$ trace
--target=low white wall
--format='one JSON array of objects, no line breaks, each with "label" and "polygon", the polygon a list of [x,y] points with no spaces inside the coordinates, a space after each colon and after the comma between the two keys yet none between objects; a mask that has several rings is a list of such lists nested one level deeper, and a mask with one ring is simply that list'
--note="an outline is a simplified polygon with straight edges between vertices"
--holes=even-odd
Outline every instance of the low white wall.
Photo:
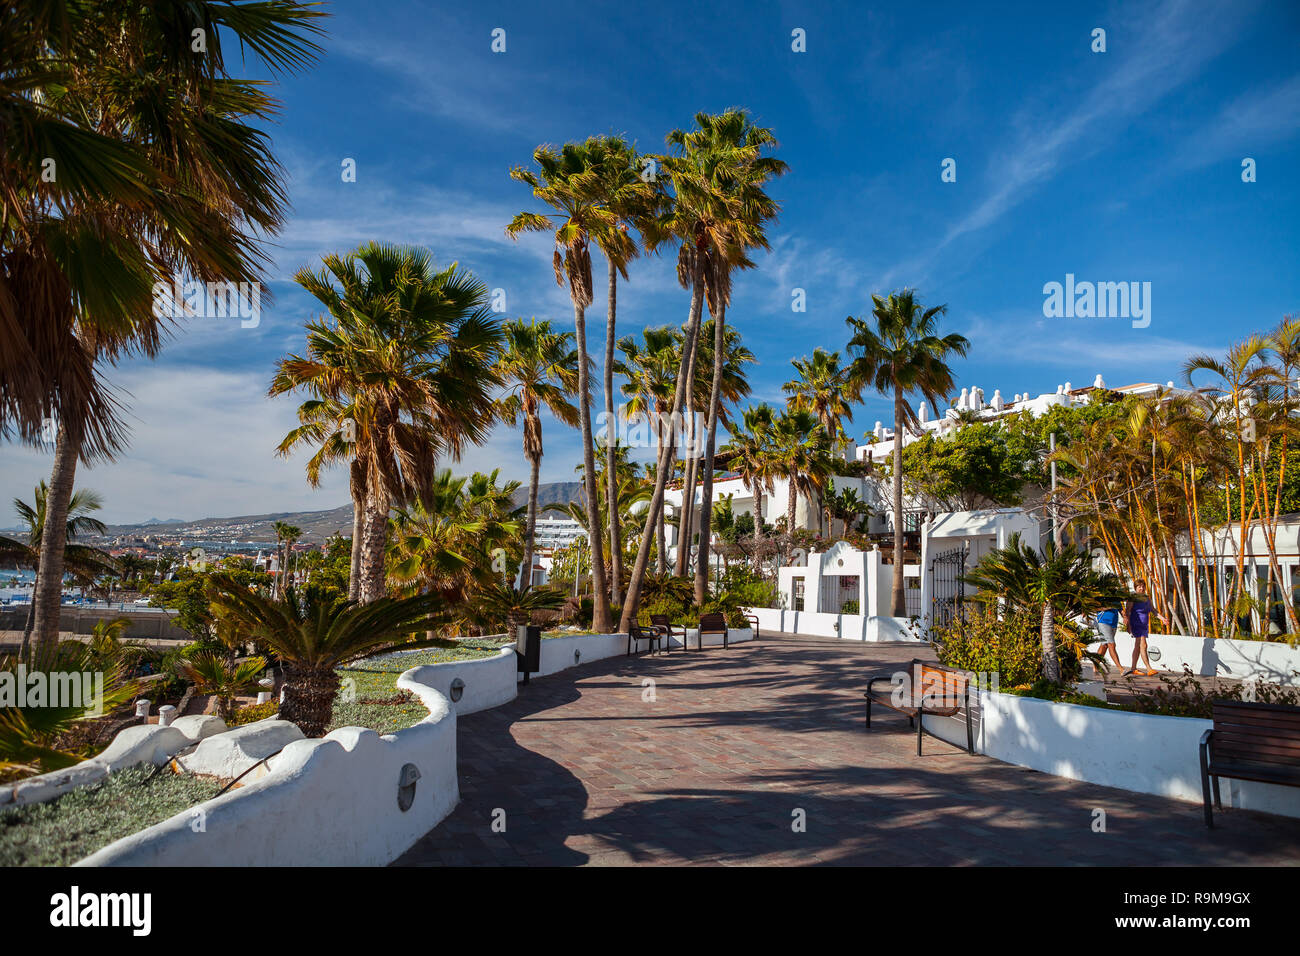
[{"label": "low white wall", "polygon": [[834,614],[766,608],[749,608],[745,611],[758,617],[760,631],[834,637],[872,642],[894,642],[923,643],[909,628],[910,619],[878,616]]},{"label": "low white wall", "polygon": [[[986,691],[980,693],[973,710],[975,751],[1003,761],[1071,779],[1198,803],[1202,800],[1199,766],[1199,739],[1213,725],[1210,720],[1143,714],[1107,708],[1079,706]],[[1224,779],[1220,783],[1224,805],[1300,818],[1300,788]],[[956,746],[966,747],[964,718],[924,716],[925,729]]]},{"label": "low white wall", "polygon": [[[399,685],[416,692],[431,710],[428,719],[388,736],[356,727],[340,728],[323,738],[295,741],[268,762],[271,772],[250,785],[233,790],[114,843],[79,862],[78,866],[253,866],[384,865],[400,855],[449,814],[459,800],[456,760],[456,713],[438,690],[399,680]],[[411,807],[402,812],[397,801],[401,768],[414,763],[420,775]]]},{"label": "low white wall", "polygon": [[[1254,678],[1267,683],[1300,687],[1300,647],[1294,648],[1285,643],[1202,638],[1195,636],[1153,634],[1148,637],[1148,647],[1159,649],[1160,657],[1151,661],[1155,669],[1181,673],[1185,663],[1196,675],[1207,676],[1217,675],[1238,679]],[[1122,631],[1117,634],[1117,650],[1122,664],[1126,669],[1131,662],[1134,641],[1130,634]]]},{"label": "low white wall", "polygon": [[463,715],[494,707],[514,699],[516,695],[516,656],[513,643],[504,647],[493,657],[470,660],[450,661],[417,666],[403,673],[398,681],[400,685],[421,696],[417,688],[433,689],[451,701],[451,684],[459,678],[464,684],[460,699],[452,704],[457,713]]},{"label": "low white wall", "polygon": [[[421,723],[382,737],[370,729],[343,727],[320,739],[295,741],[267,761],[268,773],[251,783],[116,842],[81,861],[79,865],[190,865],[213,866],[291,865],[383,865],[397,858],[452,811],[459,799],[456,759],[456,717],[511,701],[517,694],[515,650],[511,643],[493,657],[417,666],[399,675],[397,687],[413,692],[431,712]],[[626,635],[602,634],[543,639],[539,677],[626,652]],[[407,763],[415,764],[420,774],[413,805],[403,813],[397,803],[399,775]],[[451,684],[458,676],[465,684],[458,703],[450,702]]]}]

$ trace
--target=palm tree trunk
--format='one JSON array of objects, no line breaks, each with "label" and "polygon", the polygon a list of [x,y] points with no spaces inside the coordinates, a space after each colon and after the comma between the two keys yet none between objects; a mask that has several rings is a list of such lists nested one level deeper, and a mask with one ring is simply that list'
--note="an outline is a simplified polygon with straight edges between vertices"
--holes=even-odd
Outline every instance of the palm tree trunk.
[{"label": "palm tree trunk", "polygon": [[538,501],[538,488],[540,464],[540,456],[529,455],[530,477],[526,524],[525,548],[521,583],[521,587],[526,587],[532,584],[532,572],[535,541],[535,530]]},{"label": "palm tree trunk", "polygon": [[901,427],[903,419],[902,406],[903,398],[901,388],[895,388],[895,398],[893,468],[894,522],[894,545],[893,568],[891,587],[891,616],[902,617],[906,615],[903,574],[903,525],[902,438]]},{"label": "palm tree trunk", "polygon": [[372,481],[370,493],[367,498],[365,522],[362,534],[362,544],[359,598],[361,603],[371,603],[385,595],[385,565],[389,503],[376,481]]},{"label": "palm tree trunk", "polygon": [[715,322],[714,358],[706,426],[705,447],[700,512],[700,544],[695,576],[695,595],[697,606],[703,606],[708,597],[709,573],[708,569],[713,491],[714,464],[716,445],[716,431],[720,405],[724,354],[725,308],[721,304]]},{"label": "palm tree trunk", "polygon": [[603,540],[600,527],[600,497],[596,475],[590,415],[591,411],[590,388],[585,323],[585,307],[575,300],[574,307],[576,342],[578,347],[580,422],[583,446],[584,480],[588,519],[588,539],[592,554],[593,598],[593,629],[599,633],[607,633],[610,627],[609,598],[605,573]]},{"label": "palm tree trunk", "polygon": [[756,553],[762,538],[763,514],[763,492],[761,487],[756,486],[754,492],[755,505],[754,506],[754,515],[755,523],[754,538]]},{"label": "palm tree trunk", "polygon": [[1054,611],[1051,601],[1045,601],[1042,615],[1041,634],[1043,661],[1043,670],[1045,678],[1052,683],[1059,683],[1061,679],[1060,664],[1058,657],[1054,631]]},{"label": "palm tree trunk", "polygon": [[[664,574],[667,566],[666,547],[666,520],[664,510],[661,506],[655,523],[657,531],[656,548],[656,573],[660,575]],[[663,410],[656,407],[656,419],[657,455],[662,457],[666,444],[663,431]]]},{"label": "palm tree trunk", "polygon": [[57,646],[60,634],[61,598],[67,530],[67,517],[73,490],[80,443],[79,436],[71,434],[66,423],[61,423],[57,433],[53,469],[47,494],[37,573],[33,591],[34,621],[33,632],[37,653],[42,659]]},{"label": "palm tree trunk", "polygon": [[793,534],[796,527],[796,521],[795,517],[798,501],[798,490],[796,477],[793,473],[787,477],[788,485],[787,534]]},{"label": "palm tree trunk", "polygon": [[354,458],[350,465],[350,489],[353,505],[353,532],[351,546],[348,599],[354,601],[359,600],[360,592],[362,541],[365,524],[366,502],[366,473],[364,463],[358,458]]},{"label": "palm tree trunk", "polygon": [[[619,626],[620,632],[628,632],[638,609],[643,578],[645,573],[653,528],[662,507],[671,451],[669,447],[660,449],[655,486],[624,603]],[[702,271],[698,256],[692,264],[692,296],[684,343],[684,352],[692,349],[699,326],[703,294]],[[686,363],[682,362],[679,367],[672,409],[672,419],[675,420],[684,404],[686,381]]]},{"label": "palm tree trunk", "polygon": [[694,408],[694,386],[696,374],[695,364],[698,353],[698,331],[697,338],[688,353],[684,342],[682,361],[687,367],[687,379],[684,408],[687,416],[687,444],[683,458],[683,504],[682,513],[679,517],[679,537],[678,552],[675,565],[675,575],[684,577],[689,562],[691,540],[694,536],[696,467],[698,459],[698,441]]},{"label": "palm tree trunk", "polygon": [[326,733],[332,718],[332,708],[341,680],[332,667],[307,668],[294,665],[286,665],[286,679],[284,687],[284,695],[279,712],[280,719],[289,721],[297,725],[307,737],[321,737]]},{"label": "palm tree trunk", "polygon": [[618,509],[618,481],[616,471],[618,444],[617,438],[618,430],[614,426],[614,394],[613,371],[616,341],[617,270],[612,261],[608,265],[608,305],[604,369],[604,391],[607,428],[606,469],[606,505],[609,525],[612,603],[622,605],[622,545]]}]

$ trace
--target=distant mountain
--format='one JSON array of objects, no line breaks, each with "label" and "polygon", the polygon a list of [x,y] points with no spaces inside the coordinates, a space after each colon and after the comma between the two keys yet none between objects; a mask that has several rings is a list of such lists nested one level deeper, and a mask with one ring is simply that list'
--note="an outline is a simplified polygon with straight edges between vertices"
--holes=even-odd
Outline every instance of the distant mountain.
[{"label": "distant mountain", "polygon": [[[152,534],[191,540],[270,541],[275,540],[274,523],[282,521],[300,528],[306,542],[320,542],[336,532],[350,537],[352,531],[352,507],[350,503],[336,508],[322,511],[292,512],[206,518],[194,521],[151,518],[143,522],[108,526],[104,535],[111,537]],[[581,493],[581,482],[540,483],[538,490],[539,509],[554,503],[562,504],[578,500]],[[514,500],[519,507],[527,504],[527,485],[515,492]]]}]

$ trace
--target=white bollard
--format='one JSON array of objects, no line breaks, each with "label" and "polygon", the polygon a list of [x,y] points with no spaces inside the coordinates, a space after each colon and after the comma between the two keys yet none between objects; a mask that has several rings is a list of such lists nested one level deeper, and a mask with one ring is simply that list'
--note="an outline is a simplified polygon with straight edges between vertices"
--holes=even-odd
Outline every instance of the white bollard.
[{"label": "white bollard", "polygon": [[258,693],[256,703],[259,705],[270,702],[271,698],[271,693],[268,691],[262,691]]},{"label": "white bollard", "polygon": [[175,719],[177,712],[176,706],[171,705],[163,705],[158,709],[159,723],[160,726],[169,726]]},{"label": "white bollard", "polygon": [[148,699],[141,699],[136,702],[135,709],[135,716],[147,718],[149,714],[151,703]]}]

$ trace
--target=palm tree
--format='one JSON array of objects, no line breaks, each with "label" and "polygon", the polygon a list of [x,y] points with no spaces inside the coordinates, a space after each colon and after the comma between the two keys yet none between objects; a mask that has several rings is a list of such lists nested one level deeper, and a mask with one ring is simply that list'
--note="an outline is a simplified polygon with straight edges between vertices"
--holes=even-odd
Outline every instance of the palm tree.
[{"label": "palm tree", "polygon": [[840,422],[854,420],[849,403],[852,396],[848,368],[840,365],[840,352],[828,352],[819,347],[814,350],[812,358],[796,359],[791,362],[799,376],[783,386],[793,408],[811,411],[816,414],[837,453],[846,442],[845,430]]},{"label": "palm tree", "polygon": [[903,531],[902,452],[904,429],[918,429],[916,414],[906,399],[918,390],[933,407],[953,388],[953,376],[947,362],[951,356],[965,356],[970,342],[956,332],[939,337],[937,319],[946,312],[946,305],[923,309],[912,290],[905,289],[886,298],[872,294],[874,329],[864,320],[849,316],[845,321],[854,332],[848,347],[854,357],[848,369],[853,395],[858,395],[868,385],[883,395],[892,396],[894,405],[893,508],[895,565],[892,577],[891,614],[897,617],[906,615],[902,571]]},{"label": "palm tree", "polygon": [[[1223,420],[1231,431],[1237,462],[1236,482],[1239,497],[1237,517],[1239,521],[1239,540],[1236,547],[1236,579],[1227,598],[1230,605],[1246,593],[1245,562],[1254,508],[1248,506],[1247,491],[1252,452],[1248,447],[1255,439],[1249,433],[1254,426],[1250,408],[1269,387],[1277,384],[1278,371],[1266,361],[1271,342],[1266,336],[1252,335],[1233,345],[1222,359],[1206,354],[1194,355],[1185,362],[1183,370],[1186,383],[1215,404],[1216,418]],[[1195,373],[1204,371],[1215,377],[1211,384],[1198,387],[1194,380]],[[1232,518],[1232,502],[1228,501],[1228,519]]]},{"label": "palm tree", "polygon": [[771,430],[772,452],[777,473],[787,481],[787,493],[786,532],[792,534],[796,529],[797,496],[802,493],[810,505],[824,491],[833,468],[831,444],[823,428],[811,412],[792,410],[781,415],[774,423]]},{"label": "palm tree", "polygon": [[[723,311],[730,298],[731,270],[749,265],[745,249],[766,246],[763,223],[776,214],[776,204],[762,192],[761,185],[767,179],[784,171],[784,164],[760,153],[775,142],[770,132],[751,125],[744,111],[730,110],[715,118],[702,113],[696,116],[698,131],[669,133],[666,142],[680,154],[661,158],[673,190],[672,204],[657,225],[649,244],[654,247],[670,239],[678,243],[677,277],[681,285],[692,292],[671,413],[674,422],[686,406],[687,389],[704,303],[717,320],[715,357],[723,356]],[[655,484],[620,621],[620,631],[626,631],[635,621],[655,523],[661,511],[672,455],[661,447],[657,462]],[[712,447],[706,453],[708,469],[712,470]],[[719,394],[710,396],[710,409],[716,407]],[[716,415],[710,427],[716,430]],[[711,502],[703,514],[711,512]]]},{"label": "palm tree", "polygon": [[[57,420],[49,509],[34,596],[36,640],[47,648],[57,641],[66,512],[79,460],[110,459],[125,443],[118,399],[99,378],[99,365],[134,354],[155,355],[169,326],[168,297],[157,292],[184,278],[213,283],[257,284],[269,259],[260,242],[282,225],[287,200],[264,126],[278,105],[264,90],[265,81],[239,79],[226,66],[225,43],[253,50],[273,75],[311,64],[321,49],[312,39],[323,13],[299,2],[236,4],[199,0],[185,5],[66,4],[0,18],[0,127],[7,131],[0,148],[0,431],[34,443],[51,420]],[[208,51],[196,57],[191,48],[194,30],[202,30]],[[36,169],[56,171],[53,177],[32,176]]]},{"label": "palm tree", "polygon": [[578,409],[566,398],[578,385],[578,355],[572,344],[572,334],[552,331],[549,321],[529,323],[519,320],[504,325],[504,347],[497,366],[497,374],[508,390],[500,401],[501,417],[513,426],[521,415],[524,421],[523,438],[524,454],[530,465],[529,490],[522,577],[523,585],[531,584],[536,522],[539,473],[543,450],[540,410],[543,405],[565,425],[578,425]]},{"label": "palm tree", "polygon": [[276,536],[280,570],[276,585],[276,593],[283,593],[285,588],[284,581],[287,580],[289,560],[289,555],[293,545],[301,537],[301,529],[286,522],[276,521],[272,524]]},{"label": "palm tree", "polygon": [[426,629],[430,619],[446,606],[440,594],[424,594],[400,599],[381,597],[364,604],[335,600],[318,588],[288,589],[281,599],[272,599],[242,586],[225,574],[214,574],[209,577],[208,592],[213,608],[223,614],[246,640],[261,640],[285,665],[285,681],[279,717],[294,722],[309,737],[323,736],[329,726],[340,679],[336,669],[353,661],[397,650],[446,645],[443,639],[412,640],[409,635]]},{"label": "palm tree", "polygon": [[[606,136],[591,139],[601,160],[589,189],[612,215],[617,228],[597,230],[592,236],[607,260],[608,276],[606,343],[603,368],[605,411],[608,429],[614,426],[614,370],[616,342],[617,284],[619,273],[627,280],[626,263],[640,253],[640,245],[632,236],[633,231],[643,235],[653,230],[665,197],[656,179],[643,179],[636,149],[621,137]],[[607,443],[605,509],[611,513],[609,532],[612,602],[621,605],[622,542],[617,504],[618,489],[615,463],[616,443]]]},{"label": "palm tree", "polygon": [[[669,326],[645,328],[642,333],[643,343],[639,345],[631,335],[620,339],[618,348],[625,358],[616,361],[615,370],[626,379],[621,391],[627,399],[624,409],[629,420],[652,416],[657,454],[667,456],[668,466],[671,470],[674,453],[675,429],[668,414],[672,406],[675,382],[681,362],[677,331]],[[658,545],[656,555],[657,573],[665,573],[666,545],[664,514],[661,507],[654,522]]]},{"label": "palm tree", "polygon": [[611,207],[603,188],[602,173],[619,162],[627,146],[621,140],[593,138],[583,143],[567,143],[559,152],[542,145],[532,154],[538,173],[520,166],[511,170],[511,177],[529,186],[536,197],[557,211],[550,214],[523,212],[515,216],[505,231],[512,238],[529,231],[553,233],[554,245],[553,265],[557,286],[567,284],[574,312],[579,374],[578,392],[587,510],[594,523],[589,532],[596,586],[593,601],[593,626],[599,631],[609,630],[609,594],[605,577],[603,540],[594,533],[599,521],[599,490],[596,483],[585,318],[585,310],[593,301],[590,245],[594,242],[618,259],[629,255],[630,239],[625,235],[626,213]]},{"label": "palm tree", "polygon": [[[59,580],[61,591],[63,574],[71,573],[78,581],[89,582],[101,573],[117,571],[118,565],[109,553],[92,547],[73,543],[75,538],[84,534],[102,534],[105,530],[105,524],[91,515],[102,508],[102,497],[91,489],[74,490],[65,511],[65,520],[62,571]],[[42,479],[35,488],[32,505],[16,498],[12,503],[26,529],[23,538],[16,539],[0,536],[0,561],[28,566],[40,575],[41,549],[50,500],[49,487]],[[25,624],[20,653],[22,660],[27,661],[35,619],[35,599],[34,595]],[[41,645],[48,651],[48,645]]]},{"label": "palm tree", "polygon": [[988,553],[973,570],[964,576],[965,581],[988,593],[990,598],[1004,601],[1011,607],[1041,612],[1042,674],[1051,683],[1061,683],[1061,672],[1055,635],[1056,621],[1117,605],[1134,598],[1116,574],[1095,570],[1091,554],[1085,550],[1068,547],[1058,549],[1052,540],[1047,540],[1042,554],[1022,541],[1016,532],[1005,547]]},{"label": "palm tree", "polygon": [[774,463],[772,431],[775,421],[771,406],[761,405],[747,408],[739,425],[729,421],[728,426],[732,438],[724,450],[730,457],[731,467],[739,476],[754,499],[755,544],[762,538],[764,494],[774,494],[774,478],[778,475]]},{"label": "palm tree", "polygon": [[521,589],[497,579],[478,588],[474,597],[474,610],[482,616],[483,626],[491,631],[504,625],[507,636],[515,636],[519,627],[530,625],[534,612],[560,609],[565,601],[565,595],[552,587],[524,585]]},{"label": "palm tree", "polygon": [[[465,445],[481,443],[498,413],[494,397],[501,330],[489,311],[486,285],[456,264],[437,272],[426,250],[369,243],[346,255],[328,254],[319,273],[304,269],[294,279],[325,305],[331,318],[309,321],[307,356],[292,354],[281,360],[269,390],[271,396],[302,389],[334,404],[325,406],[325,415],[349,409],[356,459],[364,470],[365,512],[361,534],[358,599],[367,603],[385,592],[384,556],[390,508],[411,501],[433,481],[436,453],[445,452],[457,461]],[[318,438],[322,432],[308,429],[300,439]],[[297,430],[281,446],[294,443]]]},{"label": "palm tree", "polygon": [[[750,395],[750,388],[744,366],[756,361],[752,351],[742,343],[740,334],[734,327],[724,327],[722,369],[719,388],[720,401],[715,418],[726,428],[729,423],[728,406]],[[702,322],[697,340],[693,379],[688,391],[688,405],[693,413],[701,413],[707,423],[713,371],[716,367],[715,352],[718,320],[711,318]],[[685,461],[685,467],[682,523],[688,529],[695,525],[695,489],[701,478],[700,463],[708,464],[707,456],[699,453],[701,441],[707,442],[707,437],[694,434],[699,415],[691,414],[692,455]],[[688,548],[679,550],[677,558],[679,573],[685,573]],[[708,467],[704,480],[711,501],[713,469]],[[702,529],[707,537],[709,523],[701,521]]]},{"label": "palm tree", "polygon": [[235,698],[243,691],[253,686],[265,667],[267,661],[259,656],[232,663],[225,654],[212,651],[196,653],[177,662],[177,670],[180,675],[195,685],[199,692],[216,697],[218,716],[228,724],[235,715]]}]

